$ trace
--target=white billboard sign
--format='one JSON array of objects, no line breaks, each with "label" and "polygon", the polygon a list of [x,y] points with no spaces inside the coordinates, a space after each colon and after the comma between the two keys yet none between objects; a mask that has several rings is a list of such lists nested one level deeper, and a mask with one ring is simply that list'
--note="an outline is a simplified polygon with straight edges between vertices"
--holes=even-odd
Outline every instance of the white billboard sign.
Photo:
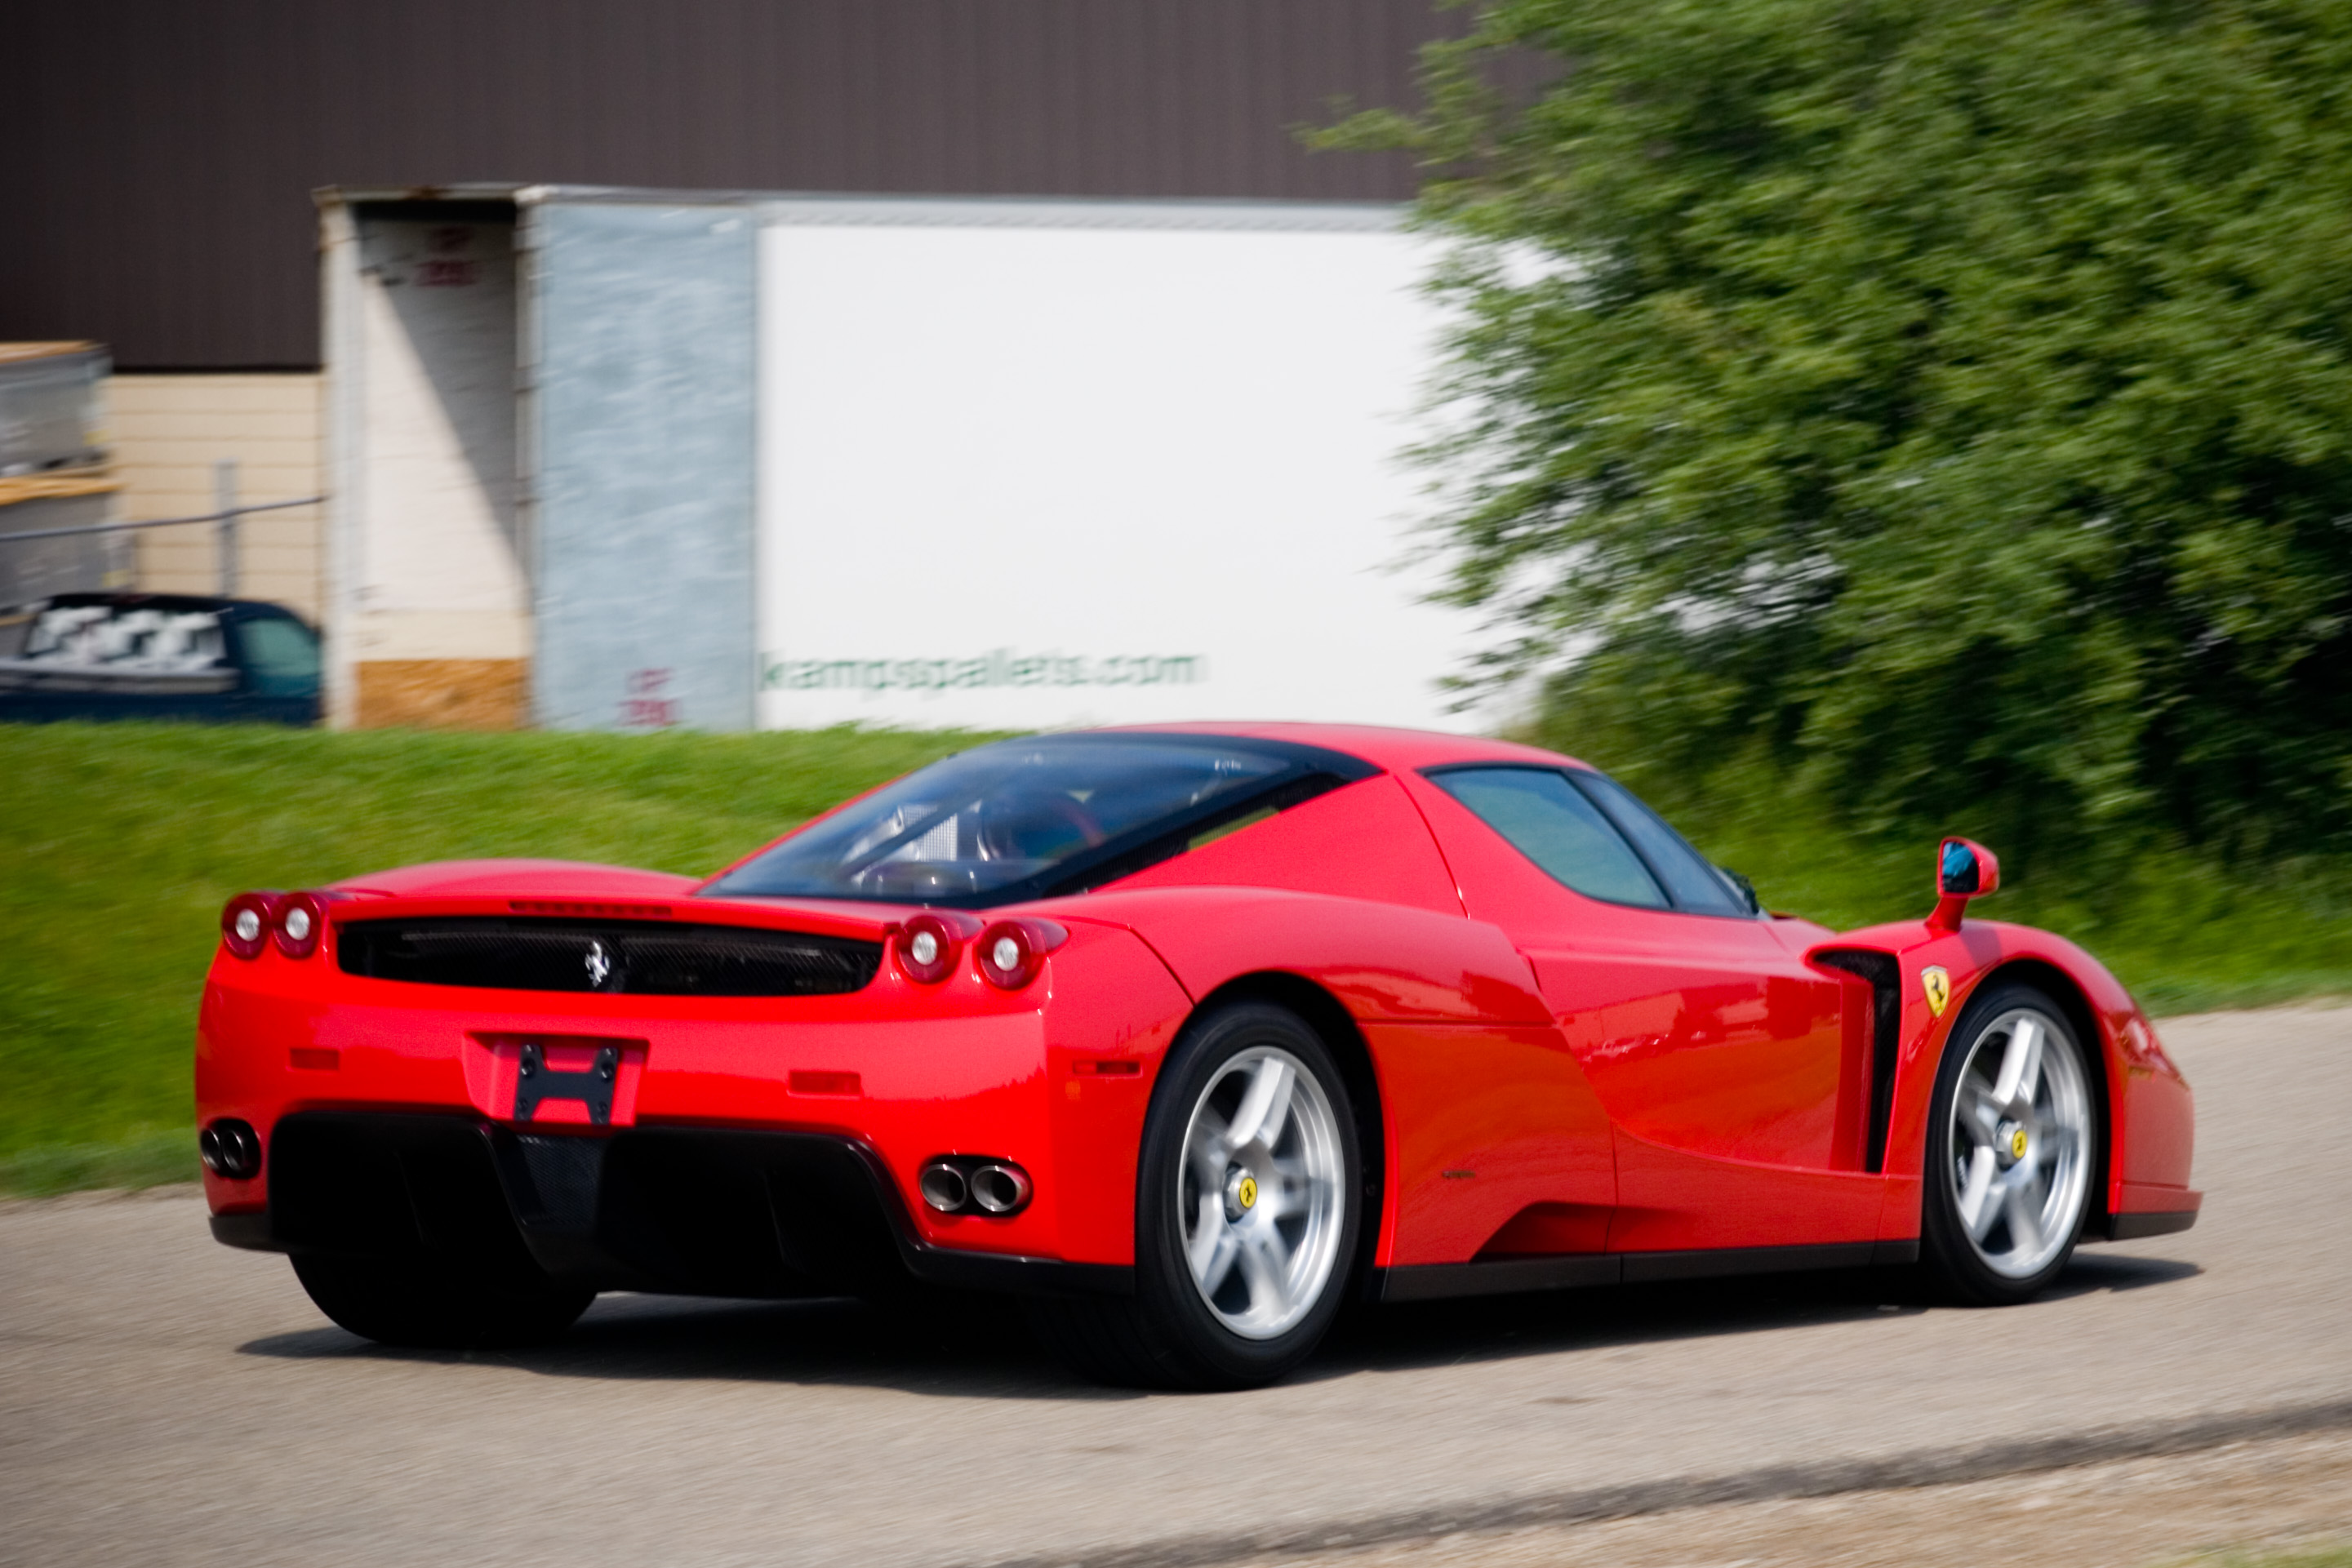
[{"label": "white billboard sign", "polygon": [[1305,718],[1460,728],[1437,682],[1462,665],[1470,627],[1462,613],[1423,603],[1436,569],[1407,564],[1419,480],[1400,460],[1432,363],[1436,314],[1419,290],[1432,257],[1386,208],[869,201],[779,203],[763,209],[759,305],[759,723],[771,728],[854,722],[909,727],[1037,727],[1200,718]]}]

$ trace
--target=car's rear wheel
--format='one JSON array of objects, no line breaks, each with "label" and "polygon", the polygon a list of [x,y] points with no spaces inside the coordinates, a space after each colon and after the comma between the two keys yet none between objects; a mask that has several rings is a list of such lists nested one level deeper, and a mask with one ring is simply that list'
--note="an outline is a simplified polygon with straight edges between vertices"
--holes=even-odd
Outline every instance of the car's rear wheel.
[{"label": "car's rear wheel", "polygon": [[595,1292],[539,1278],[508,1278],[451,1266],[397,1262],[373,1259],[298,1254],[291,1259],[296,1274],[316,1306],[337,1324],[353,1333],[388,1345],[443,1349],[511,1346],[544,1342],[566,1330],[593,1301]]},{"label": "car's rear wheel", "polygon": [[1245,1002],[1224,1007],[1195,1021],[1171,1051],[1155,1087],[1139,1159],[1135,1293],[1129,1298],[1040,1301],[1034,1312],[1045,1338],[1087,1374],[1113,1383],[1202,1389],[1252,1386],[1278,1379],[1310,1354],[1340,1308],[1360,1228],[1361,1163],[1353,1113],[1338,1064],[1316,1032],[1296,1015],[1270,1004]]},{"label": "car's rear wheel", "polygon": [[2000,983],[1971,1000],[1954,1029],[1939,1071],[1928,1126],[1921,1259],[1930,1280],[1950,1297],[1979,1304],[2007,1304],[2028,1300],[2053,1281],[2069,1260],[2088,1211],[2099,1144],[2097,1106],[2087,1061],[2061,1008],[2036,988]]}]

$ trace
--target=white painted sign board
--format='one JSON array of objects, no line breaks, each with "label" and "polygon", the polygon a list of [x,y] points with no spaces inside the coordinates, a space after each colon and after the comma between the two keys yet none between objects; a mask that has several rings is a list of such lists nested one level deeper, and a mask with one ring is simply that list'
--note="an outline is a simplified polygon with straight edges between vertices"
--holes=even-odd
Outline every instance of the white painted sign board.
[{"label": "white painted sign board", "polygon": [[1466,616],[1424,603],[1437,568],[1409,564],[1421,478],[1401,461],[1433,363],[1437,314],[1420,290],[1433,256],[1389,209],[1087,203],[887,202],[780,202],[764,207],[759,281],[758,722],[767,728],[841,724],[1021,728],[1204,718],[1301,718],[1461,728],[1437,682],[1460,668],[1471,643]]}]

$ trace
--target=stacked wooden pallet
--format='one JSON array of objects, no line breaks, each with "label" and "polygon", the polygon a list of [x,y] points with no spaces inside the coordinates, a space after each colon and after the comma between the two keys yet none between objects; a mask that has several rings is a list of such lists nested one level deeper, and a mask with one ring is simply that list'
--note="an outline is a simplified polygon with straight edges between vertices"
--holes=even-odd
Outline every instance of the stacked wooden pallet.
[{"label": "stacked wooden pallet", "polygon": [[0,344],[0,606],[16,605],[60,592],[129,586],[131,556],[126,535],[88,534],[27,538],[9,538],[115,521],[122,482],[112,469],[104,425],[104,393],[111,360],[102,344],[67,341]]}]

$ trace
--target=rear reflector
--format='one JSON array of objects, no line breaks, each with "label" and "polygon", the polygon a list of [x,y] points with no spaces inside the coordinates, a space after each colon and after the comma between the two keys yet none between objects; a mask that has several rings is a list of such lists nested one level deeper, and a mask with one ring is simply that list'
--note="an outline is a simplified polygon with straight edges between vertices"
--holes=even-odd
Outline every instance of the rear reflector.
[{"label": "rear reflector", "polygon": [[789,1072],[788,1088],[793,1094],[829,1096],[858,1096],[861,1092],[860,1074],[854,1071],[797,1071]]}]

